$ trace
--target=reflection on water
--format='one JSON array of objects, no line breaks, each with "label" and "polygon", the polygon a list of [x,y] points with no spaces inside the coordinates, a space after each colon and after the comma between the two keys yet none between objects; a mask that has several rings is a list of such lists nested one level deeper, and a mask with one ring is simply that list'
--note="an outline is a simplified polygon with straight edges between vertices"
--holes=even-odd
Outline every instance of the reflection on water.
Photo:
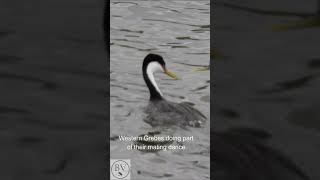
[{"label": "reflection on water", "polygon": [[155,130],[143,121],[144,117],[143,108],[147,105],[149,98],[149,92],[143,80],[141,70],[143,58],[150,52],[162,55],[168,67],[182,77],[181,81],[172,80],[160,74],[154,75],[166,99],[176,102],[188,101],[193,103],[210,120],[209,107],[210,109],[209,94],[210,88],[209,71],[196,72],[189,66],[182,63],[191,64],[208,65],[210,48],[209,40],[210,34],[209,23],[210,5],[208,0],[202,1],[131,1],[123,2],[113,0],[111,4],[110,40],[111,52],[110,96],[111,138],[110,146],[111,158],[126,158],[131,159],[134,179],[209,179],[210,167],[209,156],[210,136],[210,122],[203,128],[191,128],[174,131],[174,136],[194,136],[194,142],[186,144],[186,151],[163,151],[156,153],[145,153],[137,151],[129,151],[125,149],[129,142],[119,142],[117,135],[139,136]]}]

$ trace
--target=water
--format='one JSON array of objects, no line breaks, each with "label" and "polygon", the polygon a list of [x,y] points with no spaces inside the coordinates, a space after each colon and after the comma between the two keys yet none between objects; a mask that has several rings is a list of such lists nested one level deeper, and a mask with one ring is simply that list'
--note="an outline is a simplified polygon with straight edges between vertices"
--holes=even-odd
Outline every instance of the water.
[{"label": "water", "polygon": [[103,10],[103,1],[74,0],[70,1],[41,1],[33,0],[26,2],[5,0],[0,2],[1,21],[0,30],[0,117],[0,140],[1,144],[0,153],[0,179],[102,179],[106,173],[104,167],[106,163],[103,158],[105,154],[104,148],[106,128],[108,117],[106,110],[106,78],[105,55],[103,44],[103,32],[101,26]]},{"label": "water", "polygon": [[[215,61],[214,83],[216,83],[214,109],[214,127],[221,129],[233,126],[254,127],[265,129],[273,135],[271,142],[273,146],[286,154],[313,179],[320,179],[318,164],[320,160],[318,154],[320,150],[319,141],[320,133],[319,112],[315,109],[319,109],[319,69],[317,65],[320,56],[319,49],[319,28],[310,28],[280,32],[270,32],[270,26],[302,19],[294,17],[269,16],[265,14],[252,13],[225,7],[217,4],[215,8],[215,35],[214,44],[226,58]],[[262,3],[250,0],[240,2],[224,1],[219,2],[230,2],[242,6],[271,10],[299,12],[304,12],[308,13],[315,12],[316,1],[301,3],[301,1],[266,1]]]},{"label": "water", "polygon": [[141,70],[143,58],[149,53],[155,53],[163,56],[168,68],[180,76],[182,80],[172,80],[161,74],[155,74],[158,84],[166,99],[176,102],[181,102],[185,101],[194,103],[196,108],[202,112],[210,120],[210,104],[209,100],[210,84],[210,71],[195,71],[194,67],[182,64],[183,63],[189,64],[208,65],[209,61],[210,37],[210,6],[209,1],[180,1],[111,1],[110,57],[110,117],[111,137],[110,148],[111,158],[131,159],[133,179],[209,179],[210,169],[209,149],[210,143],[210,124],[209,120],[204,128],[191,128],[186,130],[180,129],[174,132],[174,136],[194,136],[194,142],[185,144],[187,150],[181,151],[162,151],[155,153],[145,153],[134,150],[127,151],[125,147],[131,143],[118,140],[117,135],[137,136],[154,130],[142,120],[145,116],[142,109],[148,104],[149,92],[143,80]]}]

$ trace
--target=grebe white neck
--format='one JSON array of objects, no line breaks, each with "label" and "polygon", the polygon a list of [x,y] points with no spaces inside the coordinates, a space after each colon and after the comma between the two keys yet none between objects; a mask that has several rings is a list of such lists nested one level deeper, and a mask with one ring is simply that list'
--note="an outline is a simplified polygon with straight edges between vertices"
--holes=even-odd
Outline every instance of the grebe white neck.
[{"label": "grebe white neck", "polygon": [[161,65],[157,62],[152,62],[148,64],[146,72],[147,72],[147,75],[150,80],[152,84],[161,96],[163,96],[162,92],[160,91],[159,87],[158,87],[154,77],[154,74],[152,73],[158,72],[162,72],[164,71]]}]

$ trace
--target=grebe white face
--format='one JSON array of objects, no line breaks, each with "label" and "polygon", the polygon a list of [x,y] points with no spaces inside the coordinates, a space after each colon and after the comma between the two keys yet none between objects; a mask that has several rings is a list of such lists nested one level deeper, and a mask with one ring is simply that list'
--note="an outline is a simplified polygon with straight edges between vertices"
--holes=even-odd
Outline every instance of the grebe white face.
[{"label": "grebe white face", "polygon": [[154,54],[148,54],[144,59],[142,67],[143,78],[144,78],[146,85],[147,85],[150,92],[150,100],[152,101],[161,100],[163,99],[163,95],[160,90],[155,80],[154,75],[155,72],[161,72],[167,75],[172,78],[176,79],[180,79],[177,75],[172,72],[171,72],[166,68],[166,64],[161,56]]},{"label": "grebe white face", "polygon": [[151,73],[158,72],[163,72],[165,71],[161,64],[159,62],[155,61],[154,62],[150,62],[147,67],[147,72],[153,72]]},{"label": "grebe white face", "polygon": [[163,95],[160,90],[155,81],[153,73],[158,72],[165,72],[165,70],[159,63],[155,61],[156,62],[152,62],[148,64],[147,69],[147,74],[152,84],[160,94],[162,97]]}]

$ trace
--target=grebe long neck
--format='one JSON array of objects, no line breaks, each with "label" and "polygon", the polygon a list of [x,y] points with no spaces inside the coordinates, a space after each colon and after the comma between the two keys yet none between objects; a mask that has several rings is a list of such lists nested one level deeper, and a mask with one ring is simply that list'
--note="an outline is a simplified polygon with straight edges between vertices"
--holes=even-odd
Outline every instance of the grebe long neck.
[{"label": "grebe long neck", "polygon": [[157,100],[161,100],[163,99],[162,95],[163,96],[159,88],[156,83],[153,73],[158,70],[158,69],[162,67],[156,62],[152,62],[146,65],[148,66],[144,67],[143,68],[143,76],[146,84],[149,90],[150,94],[150,100],[152,101]]}]

